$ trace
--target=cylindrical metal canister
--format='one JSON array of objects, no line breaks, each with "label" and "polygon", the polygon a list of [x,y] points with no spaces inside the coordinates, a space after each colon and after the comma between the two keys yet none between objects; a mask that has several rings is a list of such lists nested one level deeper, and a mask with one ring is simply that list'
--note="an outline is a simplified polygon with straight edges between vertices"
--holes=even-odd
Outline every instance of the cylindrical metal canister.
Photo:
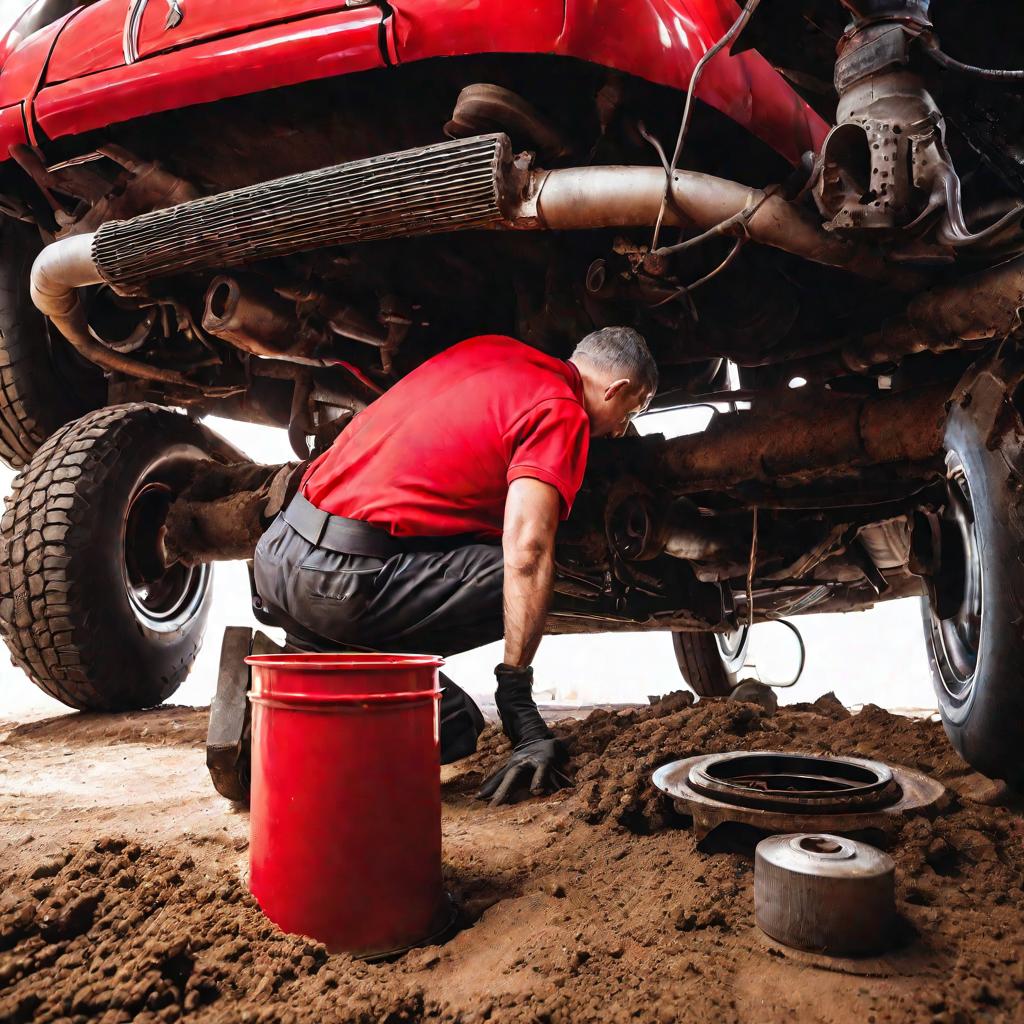
[{"label": "cylindrical metal canister", "polygon": [[376,956],[413,946],[443,927],[450,908],[442,887],[438,710],[440,657],[377,654],[274,654],[249,657],[253,678],[250,874],[249,886],[266,915],[284,930],[307,935],[325,943],[331,951]]},{"label": "cylindrical metal canister", "polygon": [[895,921],[894,864],[890,856],[867,844],[825,833],[775,835],[760,841],[755,852],[754,894],[756,923],[763,931],[783,944],[809,951],[838,956],[879,952],[892,944]]}]

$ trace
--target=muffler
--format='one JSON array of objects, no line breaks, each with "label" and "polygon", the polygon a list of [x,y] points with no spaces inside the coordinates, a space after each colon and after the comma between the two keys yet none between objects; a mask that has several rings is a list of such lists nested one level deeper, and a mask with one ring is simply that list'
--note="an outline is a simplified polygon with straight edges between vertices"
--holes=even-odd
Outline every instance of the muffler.
[{"label": "muffler", "polygon": [[202,326],[207,333],[222,338],[241,350],[257,356],[281,358],[299,347],[298,355],[309,355],[301,350],[301,340],[296,342],[300,327],[293,303],[289,303],[270,290],[249,282],[225,275],[219,275],[211,283],[206,293]]},{"label": "muffler", "polygon": [[515,198],[508,191],[512,161],[508,136],[492,134],[385,155],[289,176],[144,214],[130,220],[107,222],[96,232],[91,252],[100,276],[118,292],[131,294],[151,278],[217,267],[233,267],[288,254],[379,239],[493,227],[512,216]]}]

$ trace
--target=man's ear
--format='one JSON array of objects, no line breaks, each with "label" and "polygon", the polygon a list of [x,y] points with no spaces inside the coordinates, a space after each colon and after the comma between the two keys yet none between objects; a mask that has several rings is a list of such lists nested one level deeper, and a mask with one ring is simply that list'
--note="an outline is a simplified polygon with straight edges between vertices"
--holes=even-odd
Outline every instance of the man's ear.
[{"label": "man's ear", "polygon": [[605,401],[611,401],[617,394],[631,386],[631,381],[627,378],[623,378],[614,381],[606,387],[604,394]]}]

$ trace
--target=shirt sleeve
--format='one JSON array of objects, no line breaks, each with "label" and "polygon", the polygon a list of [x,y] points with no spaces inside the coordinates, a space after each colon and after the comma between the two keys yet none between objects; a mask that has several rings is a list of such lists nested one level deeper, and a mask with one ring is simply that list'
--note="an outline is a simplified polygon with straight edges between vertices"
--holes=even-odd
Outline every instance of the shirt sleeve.
[{"label": "shirt sleeve", "polygon": [[537,479],[556,488],[562,499],[561,519],[567,518],[583,479],[589,447],[589,421],[583,408],[576,402],[566,399],[552,399],[538,404],[516,424],[507,476],[508,483],[523,477]]}]

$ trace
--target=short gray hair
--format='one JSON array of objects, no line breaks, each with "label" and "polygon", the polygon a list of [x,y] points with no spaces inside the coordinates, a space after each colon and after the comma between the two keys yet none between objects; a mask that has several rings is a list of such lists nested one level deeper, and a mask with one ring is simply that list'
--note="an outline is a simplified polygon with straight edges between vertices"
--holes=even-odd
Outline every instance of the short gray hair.
[{"label": "short gray hair", "polygon": [[631,327],[612,326],[599,329],[585,336],[577,345],[572,354],[573,358],[581,356],[600,369],[629,378],[642,393],[654,393],[658,385],[658,371],[657,366],[642,335]]}]

